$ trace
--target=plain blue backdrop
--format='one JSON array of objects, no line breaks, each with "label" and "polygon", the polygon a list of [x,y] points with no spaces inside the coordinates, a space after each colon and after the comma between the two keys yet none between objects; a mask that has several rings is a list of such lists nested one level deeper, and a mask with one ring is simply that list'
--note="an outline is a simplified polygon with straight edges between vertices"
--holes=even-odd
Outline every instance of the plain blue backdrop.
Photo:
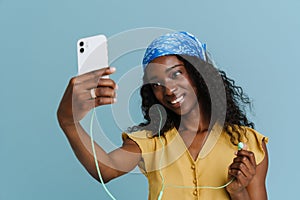
[{"label": "plain blue backdrop", "polygon": [[[100,185],[90,177],[75,157],[67,141],[56,120],[56,110],[69,79],[76,74],[76,41],[80,38],[104,32],[108,37],[130,29],[146,27],[160,27],[191,32],[207,44],[208,48],[221,68],[240,85],[253,100],[254,112],[252,118],[256,124],[256,129],[270,138],[268,146],[270,163],[267,181],[269,199],[295,199],[300,177],[298,147],[300,138],[297,126],[299,122],[300,82],[298,77],[300,73],[299,47],[300,43],[300,0],[258,0],[246,1],[240,0],[182,1],[160,0],[144,1],[140,0],[130,1],[103,1],[89,0],[83,1],[59,0],[47,1],[30,0],[24,1],[0,0],[0,56],[1,60],[0,87],[1,94],[0,159],[0,200],[37,200],[68,199],[72,200],[93,199],[108,199]],[[141,174],[132,173],[110,182],[107,186],[118,199],[147,199],[147,181]],[[118,71],[114,77],[121,77],[123,72],[141,63],[141,53],[115,63]],[[116,145],[121,144],[121,131],[112,129],[111,137]],[[131,115],[139,115],[137,104]],[[140,101],[133,96],[132,102]],[[115,125],[108,122],[107,127]],[[120,91],[127,89],[120,86]]]}]

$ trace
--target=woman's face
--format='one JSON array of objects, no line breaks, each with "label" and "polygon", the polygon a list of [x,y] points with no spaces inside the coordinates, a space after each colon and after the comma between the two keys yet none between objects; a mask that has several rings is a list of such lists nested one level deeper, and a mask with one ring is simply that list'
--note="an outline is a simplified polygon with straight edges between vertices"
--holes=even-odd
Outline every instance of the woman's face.
[{"label": "woman's face", "polygon": [[196,89],[186,70],[183,62],[179,60],[176,56],[163,56],[155,59],[147,66],[146,71],[147,78],[152,87],[154,94],[159,102],[164,106],[179,115],[186,115],[198,105],[198,101],[196,93]]}]

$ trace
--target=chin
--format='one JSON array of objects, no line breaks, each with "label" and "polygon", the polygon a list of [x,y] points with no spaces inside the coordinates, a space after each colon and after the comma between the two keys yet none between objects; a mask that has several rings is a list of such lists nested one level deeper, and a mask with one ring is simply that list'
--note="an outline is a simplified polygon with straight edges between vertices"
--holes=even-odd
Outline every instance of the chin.
[{"label": "chin", "polygon": [[174,110],[173,108],[172,111],[176,114],[180,116],[183,116],[189,113],[190,111],[190,110],[182,108],[183,107],[179,107],[179,108]]}]

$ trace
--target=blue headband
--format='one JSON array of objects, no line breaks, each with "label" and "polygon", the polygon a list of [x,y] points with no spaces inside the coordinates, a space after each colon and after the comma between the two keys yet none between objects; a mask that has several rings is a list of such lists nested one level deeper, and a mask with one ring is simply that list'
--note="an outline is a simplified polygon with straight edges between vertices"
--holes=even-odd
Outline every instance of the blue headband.
[{"label": "blue headband", "polygon": [[205,53],[206,49],[206,44],[202,45],[195,36],[187,32],[175,32],[173,33],[169,33],[161,36],[155,39],[148,47],[145,53],[143,60],[143,69],[145,70],[146,66],[153,60],[158,57],[162,56],[171,55],[182,55],[195,56],[199,58],[204,61],[206,61]]}]

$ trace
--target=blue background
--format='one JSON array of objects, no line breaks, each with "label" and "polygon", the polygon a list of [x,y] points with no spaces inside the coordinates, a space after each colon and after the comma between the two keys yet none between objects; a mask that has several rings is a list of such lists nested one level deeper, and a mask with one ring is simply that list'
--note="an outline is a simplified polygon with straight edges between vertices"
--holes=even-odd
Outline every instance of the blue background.
[{"label": "blue background", "polygon": [[[210,51],[221,68],[241,86],[253,100],[255,115],[251,117],[256,123],[256,130],[270,137],[268,146],[270,161],[267,183],[269,199],[291,199],[296,197],[300,177],[298,147],[300,137],[296,127],[299,122],[300,82],[298,77],[300,73],[299,47],[300,43],[300,0],[257,0],[247,1],[239,0],[217,1],[174,1],[169,0],[161,1],[98,1],[94,0],[78,1],[46,1],[30,0],[24,1],[0,0],[0,56],[1,60],[0,87],[1,94],[0,159],[0,199],[4,200],[97,199],[108,199],[100,185],[90,177],[75,157],[63,133],[59,128],[56,118],[57,107],[69,79],[77,73],[76,42],[79,38],[104,32],[108,37],[129,29],[144,27],[161,27],[192,32],[202,41],[206,42]],[[147,181],[141,174],[129,174],[110,182],[107,186],[118,199],[147,199]],[[130,59],[120,60],[115,66],[119,69],[115,76],[121,76],[122,66],[138,65],[142,58]],[[112,131],[111,135],[116,144],[121,144],[120,131]]]}]

